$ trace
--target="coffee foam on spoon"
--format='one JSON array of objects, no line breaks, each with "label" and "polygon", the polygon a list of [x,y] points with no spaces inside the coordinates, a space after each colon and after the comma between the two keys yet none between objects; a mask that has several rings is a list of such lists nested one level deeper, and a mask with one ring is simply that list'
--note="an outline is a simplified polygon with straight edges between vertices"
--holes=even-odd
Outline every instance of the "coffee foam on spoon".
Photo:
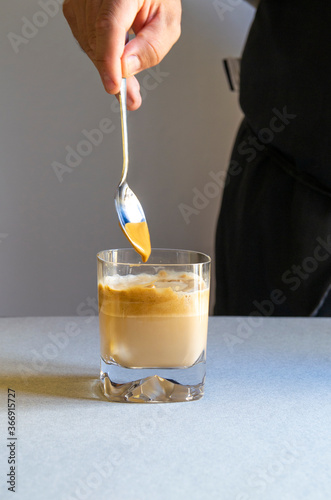
[{"label": "coffee foam on spoon", "polygon": [[143,262],[147,262],[148,259],[151,253],[151,248],[150,237],[148,227],[146,221],[136,223],[126,223],[123,230],[121,224],[120,226],[124,233],[126,237],[129,241],[135,250],[141,255]]}]

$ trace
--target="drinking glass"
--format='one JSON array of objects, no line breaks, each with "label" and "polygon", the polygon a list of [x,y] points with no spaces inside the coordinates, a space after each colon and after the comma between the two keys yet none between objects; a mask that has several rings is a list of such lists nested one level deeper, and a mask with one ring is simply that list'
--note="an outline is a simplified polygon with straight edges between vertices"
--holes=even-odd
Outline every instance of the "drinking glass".
[{"label": "drinking glass", "polygon": [[99,322],[101,349],[101,363],[100,376],[105,396],[112,402],[176,402],[196,400],[202,398],[204,391],[209,301],[210,257],[202,253],[186,250],[164,249],[153,249],[147,263],[142,263],[141,258],[133,249],[103,250],[97,254],[98,281]]}]

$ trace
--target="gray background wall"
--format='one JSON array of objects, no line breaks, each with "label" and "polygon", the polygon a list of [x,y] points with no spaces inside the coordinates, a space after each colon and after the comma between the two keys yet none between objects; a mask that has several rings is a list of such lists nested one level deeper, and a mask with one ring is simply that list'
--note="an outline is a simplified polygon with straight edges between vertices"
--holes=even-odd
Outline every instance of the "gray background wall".
[{"label": "gray background wall", "polygon": [[[0,316],[67,315],[88,313],[88,301],[96,297],[96,252],[102,249],[128,246],[117,224],[113,199],[114,191],[120,177],[122,161],[120,126],[117,101],[105,93],[93,66],[74,41],[60,10],[53,16],[36,14],[43,10],[37,0],[8,0],[2,2],[0,22],[1,41],[0,102]],[[212,0],[183,0],[182,38],[162,63],[158,73],[145,73],[140,76],[144,97],[142,108],[129,116],[129,128],[131,163],[129,183],[143,204],[149,225],[153,247],[194,249],[213,255],[214,235],[221,196],[209,199],[206,207],[185,221],[179,209],[181,203],[193,206],[194,188],[202,191],[211,180],[210,171],[217,173],[226,169],[234,136],[241,117],[237,101],[238,95],[229,91],[222,65],[222,58],[240,55],[254,9],[244,2],[224,1],[229,7],[221,18]],[[84,138],[82,131],[97,128],[104,117],[112,121],[111,132],[104,133],[99,145],[87,147],[78,165],[63,174],[61,183],[53,168],[54,162],[65,164],[67,147],[75,149]],[[23,17],[39,25],[36,29],[26,24]],[[11,45],[17,41],[16,52]]]}]

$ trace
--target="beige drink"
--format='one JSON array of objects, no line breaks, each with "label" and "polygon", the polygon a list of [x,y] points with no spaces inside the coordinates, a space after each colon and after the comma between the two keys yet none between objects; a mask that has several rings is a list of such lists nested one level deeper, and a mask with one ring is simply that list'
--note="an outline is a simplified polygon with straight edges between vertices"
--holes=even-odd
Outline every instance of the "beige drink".
[{"label": "beige drink", "polygon": [[162,271],[155,275],[141,274],[137,276],[131,275],[123,277],[117,275],[104,277],[99,283],[99,314],[101,345],[101,356],[106,363],[113,361],[122,366],[136,368],[167,367],[188,367],[194,364],[206,348],[207,334],[209,291],[203,280],[193,273],[170,272]]}]

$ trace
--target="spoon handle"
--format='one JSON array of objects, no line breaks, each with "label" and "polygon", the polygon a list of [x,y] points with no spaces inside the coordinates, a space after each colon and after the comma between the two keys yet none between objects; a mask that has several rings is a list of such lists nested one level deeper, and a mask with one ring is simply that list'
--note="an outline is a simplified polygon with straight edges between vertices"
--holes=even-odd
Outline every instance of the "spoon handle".
[{"label": "spoon handle", "polygon": [[126,102],[127,94],[127,86],[126,79],[122,77],[121,87],[119,95],[120,106],[121,116],[122,138],[123,152],[123,166],[121,179],[120,184],[121,186],[125,182],[127,177],[129,160],[128,147],[128,142],[127,119],[127,106]]}]

